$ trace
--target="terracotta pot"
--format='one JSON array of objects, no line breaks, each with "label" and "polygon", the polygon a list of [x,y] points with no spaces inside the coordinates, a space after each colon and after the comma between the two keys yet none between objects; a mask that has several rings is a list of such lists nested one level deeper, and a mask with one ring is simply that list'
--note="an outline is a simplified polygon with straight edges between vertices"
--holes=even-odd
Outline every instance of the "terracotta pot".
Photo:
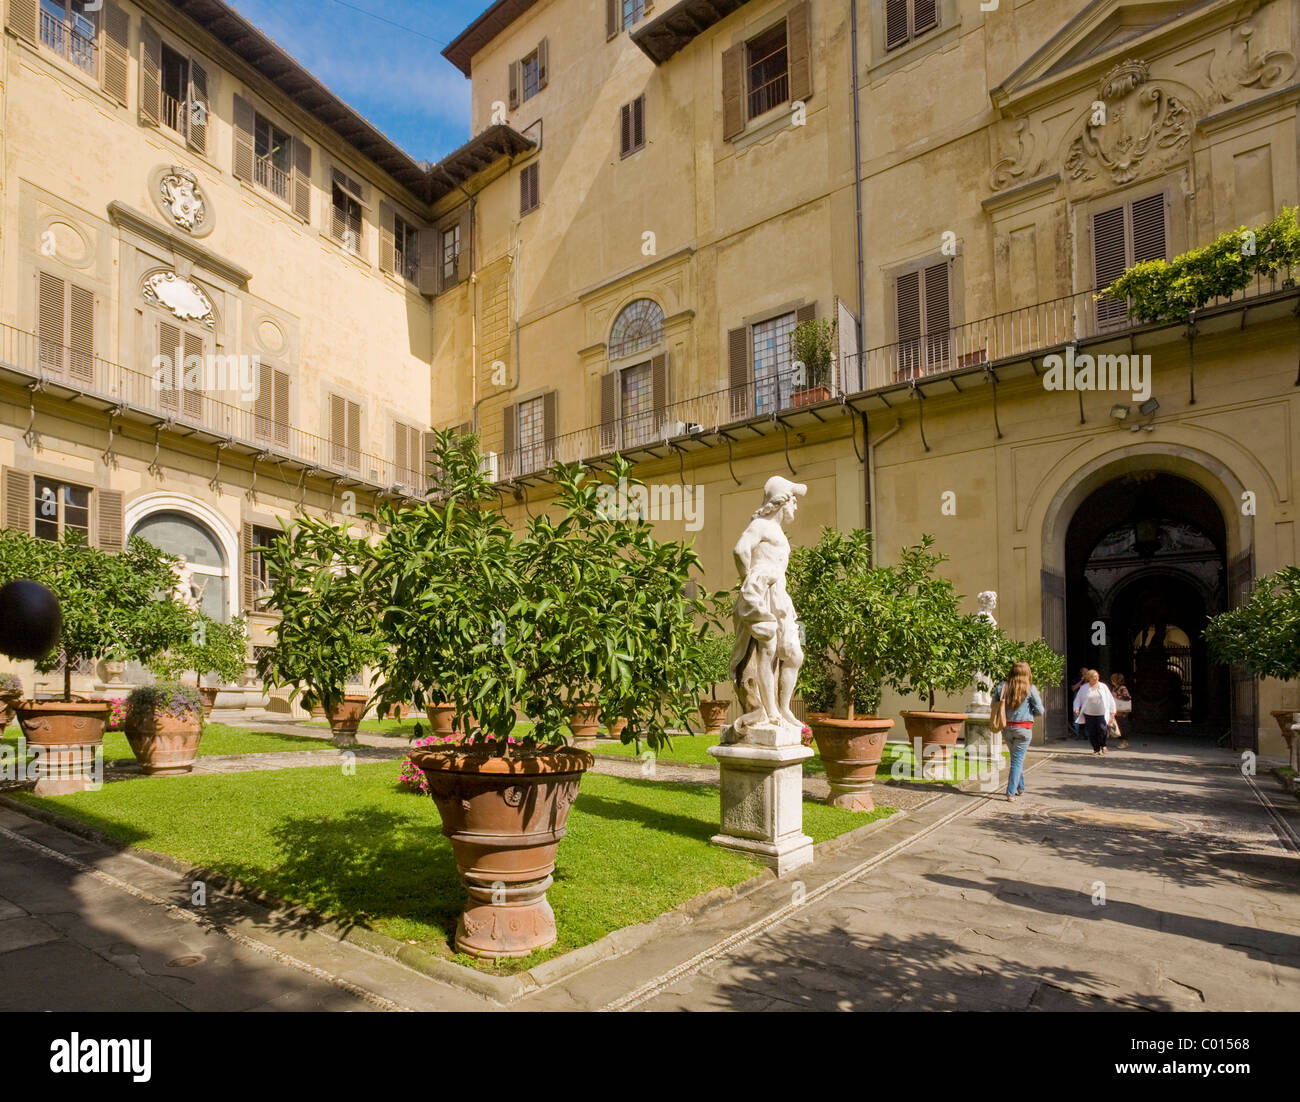
[{"label": "terracotta pot", "polygon": [[711,735],[719,733],[726,724],[726,719],[730,706],[730,702],[714,700],[710,698],[700,700],[699,707],[700,713],[706,729],[706,733]]},{"label": "terracotta pot", "polygon": [[628,719],[620,717],[607,727],[610,738],[621,739],[622,733],[627,728]]},{"label": "terracotta pot", "polygon": [[957,713],[926,711],[901,711],[909,739],[915,746],[915,739],[921,739],[921,760],[922,776],[929,778],[950,778],[952,774],[953,752],[962,735],[966,717],[964,713]]},{"label": "terracotta pot", "polygon": [[791,392],[790,405],[796,407],[813,404],[827,400],[831,397],[829,388],[824,386],[810,387],[795,389]]},{"label": "terracotta pot", "polygon": [[575,706],[570,722],[570,726],[575,740],[579,744],[590,743],[596,739],[599,731],[600,718],[598,707],[595,703],[584,703]]},{"label": "terracotta pot", "polygon": [[358,745],[356,736],[359,724],[368,709],[369,699],[368,694],[345,694],[341,703],[328,716],[335,746],[343,748],[354,747]]},{"label": "terracotta pot", "polygon": [[111,703],[105,700],[68,702],[23,700],[17,704],[16,711],[24,738],[37,753],[31,769],[37,780],[34,791],[37,796],[57,795],[88,790],[94,781],[93,771],[97,748],[102,746],[103,736],[111,711]]},{"label": "terracotta pot", "polygon": [[1290,726],[1300,718],[1300,713],[1295,710],[1274,710],[1270,712],[1278,724],[1286,744],[1290,748],[1295,735]]},{"label": "terracotta pot", "polygon": [[210,716],[220,689],[216,687],[200,686],[199,691],[202,700],[203,716],[205,718]]},{"label": "terracotta pot", "polygon": [[427,706],[425,712],[432,734],[443,736],[450,735],[455,732],[455,705],[448,703],[440,703]]},{"label": "terracotta pot", "polygon": [[0,728],[7,726],[14,718],[16,705],[22,698],[22,689],[0,693]]},{"label": "terracotta pot", "polygon": [[481,752],[418,747],[410,752],[411,759],[425,773],[470,900],[457,925],[455,949],[480,958],[520,957],[554,944],[556,937],[554,914],[546,897],[559,844],[565,833],[568,813],[578,795],[582,775],[595,761],[589,752],[568,747],[540,749],[503,758]]},{"label": "terracotta pot", "polygon": [[810,726],[815,722],[824,720],[830,717],[828,712],[807,712],[805,717],[806,721]]},{"label": "terracotta pot", "polygon": [[311,717],[314,719],[324,719],[327,715],[326,710],[323,705],[317,704],[312,707],[310,711]]},{"label": "terracotta pot", "polygon": [[180,717],[164,712],[155,711],[126,724],[126,737],[143,772],[148,775],[178,775],[192,772],[202,733],[202,716],[193,712],[187,712]]},{"label": "terracotta pot", "polygon": [[892,719],[869,716],[851,720],[826,717],[814,718],[810,715],[809,723],[831,787],[828,803],[848,810],[870,812],[875,806],[871,791],[889,731],[895,725]]}]

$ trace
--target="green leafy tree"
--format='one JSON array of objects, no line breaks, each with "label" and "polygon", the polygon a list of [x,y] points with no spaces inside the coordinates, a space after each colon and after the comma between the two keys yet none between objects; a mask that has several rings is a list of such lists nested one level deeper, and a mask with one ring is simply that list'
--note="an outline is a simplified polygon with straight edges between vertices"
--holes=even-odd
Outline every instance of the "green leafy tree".
[{"label": "green leafy tree", "polygon": [[243,617],[235,617],[228,623],[223,623],[201,613],[196,616],[189,635],[183,642],[159,655],[151,664],[156,673],[165,679],[178,679],[185,673],[194,672],[198,683],[206,674],[216,674],[223,684],[238,680],[244,674],[247,651],[247,624]]},{"label": "green leafy tree", "polygon": [[1249,599],[1244,605],[1211,618],[1205,627],[1204,636],[1210,651],[1221,662],[1243,666],[1257,677],[1269,677],[1287,681],[1300,677],[1300,568],[1288,566],[1257,581]]},{"label": "green leafy tree", "polygon": [[1005,678],[1014,662],[1025,661],[1030,666],[1034,683],[1040,686],[1058,685],[1063,681],[1065,662],[1064,656],[1053,650],[1042,637],[1029,642],[1017,641],[1000,632],[996,643],[998,656],[996,664],[986,671],[995,683]]},{"label": "green leafy tree", "polygon": [[731,680],[730,660],[735,644],[734,633],[709,625],[700,636],[696,656],[700,679],[708,687],[711,700],[717,700],[717,685]]},{"label": "green leafy tree", "polygon": [[793,384],[797,387],[829,387],[835,352],[836,321],[823,319],[800,322],[792,330],[789,338],[792,363],[804,365],[802,378],[796,377]]}]

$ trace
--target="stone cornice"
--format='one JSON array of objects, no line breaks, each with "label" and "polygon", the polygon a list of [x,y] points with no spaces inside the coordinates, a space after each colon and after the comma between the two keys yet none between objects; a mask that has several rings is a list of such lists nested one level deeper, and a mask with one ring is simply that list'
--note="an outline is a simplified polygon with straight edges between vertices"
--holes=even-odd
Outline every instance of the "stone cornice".
[{"label": "stone cornice", "polygon": [[115,200],[108,204],[108,215],[114,225],[125,227],[140,236],[165,247],[210,271],[246,290],[252,277],[252,273],[183,234],[173,230],[130,206]]}]

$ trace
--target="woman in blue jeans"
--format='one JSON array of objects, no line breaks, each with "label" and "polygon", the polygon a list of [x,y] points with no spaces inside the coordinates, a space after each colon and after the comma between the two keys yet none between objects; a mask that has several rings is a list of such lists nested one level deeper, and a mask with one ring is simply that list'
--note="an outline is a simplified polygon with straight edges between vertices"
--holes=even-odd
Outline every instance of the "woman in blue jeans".
[{"label": "woman in blue jeans", "polygon": [[1007,723],[1002,734],[1010,752],[1010,766],[1007,785],[1007,800],[1012,803],[1024,790],[1024,776],[1023,763],[1031,740],[1034,717],[1044,714],[1045,710],[1038,690],[1032,683],[1032,672],[1028,663],[1020,661],[1014,663],[1007,679],[994,689],[992,698],[995,703],[1005,695]]}]

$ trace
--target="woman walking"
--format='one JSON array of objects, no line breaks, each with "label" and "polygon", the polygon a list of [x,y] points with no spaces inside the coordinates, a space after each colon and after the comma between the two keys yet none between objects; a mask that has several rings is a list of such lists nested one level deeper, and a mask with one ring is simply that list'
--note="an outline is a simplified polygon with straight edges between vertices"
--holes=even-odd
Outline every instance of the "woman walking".
[{"label": "woman walking", "polygon": [[1024,790],[1024,760],[1031,741],[1034,717],[1044,714],[1045,710],[1038,690],[1032,683],[1032,673],[1028,662],[1016,661],[1007,678],[994,689],[992,699],[995,704],[1005,698],[1006,725],[1003,731],[1003,738],[1010,752],[1010,765],[1007,784],[1007,801],[1013,803]]},{"label": "woman walking", "polygon": [[1086,682],[1081,685],[1074,699],[1073,708],[1076,722],[1083,722],[1095,755],[1105,756],[1107,752],[1106,746],[1110,724],[1117,711],[1115,699],[1108,686],[1101,682],[1099,671],[1088,669]]}]

